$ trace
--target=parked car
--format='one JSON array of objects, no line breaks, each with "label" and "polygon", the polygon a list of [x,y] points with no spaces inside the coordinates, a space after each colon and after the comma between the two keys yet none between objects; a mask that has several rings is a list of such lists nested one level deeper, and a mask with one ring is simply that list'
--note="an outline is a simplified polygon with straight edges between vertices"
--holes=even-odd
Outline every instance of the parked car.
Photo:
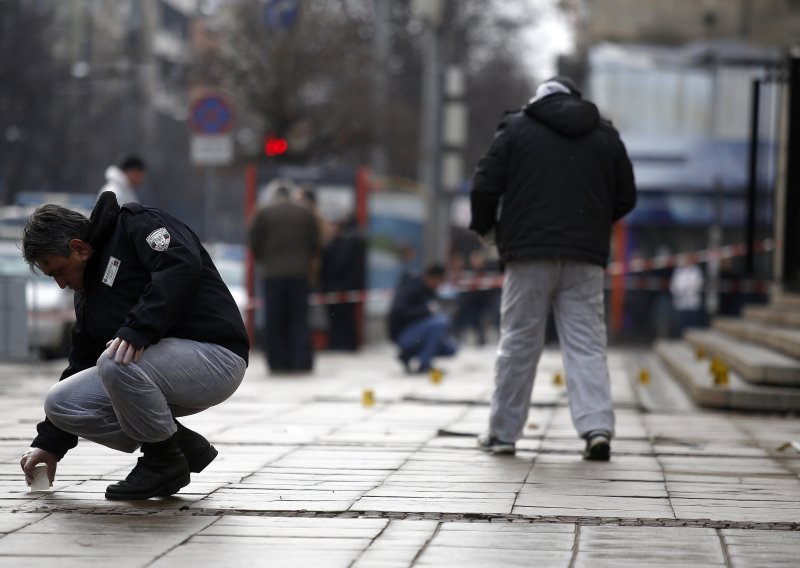
[{"label": "parked car", "polygon": [[75,321],[75,316],[72,291],[68,289],[61,289],[52,278],[31,272],[15,242],[0,241],[0,278],[17,278],[26,280],[25,290],[27,313],[27,329],[30,348],[37,351],[46,358],[65,357],[69,348],[71,331]]},{"label": "parked car", "polygon": [[246,276],[245,259],[247,249],[242,245],[223,243],[204,243],[205,247],[212,259],[222,279],[229,289],[244,319],[246,315],[249,300],[245,280]]}]

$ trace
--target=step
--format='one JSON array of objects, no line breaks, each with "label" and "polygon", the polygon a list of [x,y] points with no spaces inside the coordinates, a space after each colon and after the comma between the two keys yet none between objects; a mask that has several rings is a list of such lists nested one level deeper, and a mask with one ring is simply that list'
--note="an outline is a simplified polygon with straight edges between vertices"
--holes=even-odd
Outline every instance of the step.
[{"label": "step", "polygon": [[800,310],[800,294],[783,291],[778,291],[770,295],[770,305],[786,308]]},{"label": "step", "polygon": [[800,387],[800,361],[782,354],[775,351],[715,330],[708,330],[690,329],[685,332],[684,339],[696,348],[701,347],[705,349],[710,356],[717,356],[731,369],[749,383]]},{"label": "step", "polygon": [[750,384],[743,380],[734,372],[729,373],[729,384],[725,386],[715,386],[709,368],[709,360],[697,360],[693,347],[687,342],[678,340],[662,341],[656,343],[654,349],[674,377],[682,384],[696,404],[706,407],[736,410],[775,412],[800,411],[800,389],[789,387],[781,387]]},{"label": "step", "polygon": [[750,305],[743,308],[742,314],[745,319],[761,323],[772,324],[785,327],[800,327],[800,308],[795,309],[774,305],[767,306],[761,305]]},{"label": "step", "polygon": [[[630,353],[625,367],[630,381],[631,387],[641,407],[647,412],[656,412],[674,414],[696,412],[698,408],[682,385],[676,380],[671,372],[657,354],[652,349],[642,352]],[[642,379],[642,372],[646,372],[646,380]]]},{"label": "step", "polygon": [[753,342],[773,349],[791,357],[800,359],[800,329],[778,327],[773,325],[750,321],[738,318],[724,318],[718,317],[713,320],[712,327],[733,336]]}]

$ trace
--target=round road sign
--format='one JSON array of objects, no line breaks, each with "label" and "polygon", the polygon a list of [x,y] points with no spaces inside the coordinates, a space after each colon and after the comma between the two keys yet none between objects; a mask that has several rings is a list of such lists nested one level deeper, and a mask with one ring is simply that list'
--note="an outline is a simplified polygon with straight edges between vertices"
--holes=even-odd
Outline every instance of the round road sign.
[{"label": "round road sign", "polygon": [[215,135],[224,134],[231,130],[233,123],[233,112],[230,104],[225,98],[219,95],[207,95],[196,100],[192,105],[189,119],[191,128],[194,132],[204,134]]}]

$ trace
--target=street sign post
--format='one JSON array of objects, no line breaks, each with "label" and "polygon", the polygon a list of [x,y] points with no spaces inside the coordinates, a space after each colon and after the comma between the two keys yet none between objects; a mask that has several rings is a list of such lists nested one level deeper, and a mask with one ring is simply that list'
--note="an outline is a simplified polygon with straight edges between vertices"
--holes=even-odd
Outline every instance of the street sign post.
[{"label": "street sign post", "polygon": [[192,105],[189,118],[189,124],[193,134],[190,146],[190,155],[192,163],[196,165],[217,166],[230,164],[234,157],[234,148],[232,136],[232,131],[234,115],[232,107],[228,100],[222,95],[214,93],[204,95],[196,99]]}]

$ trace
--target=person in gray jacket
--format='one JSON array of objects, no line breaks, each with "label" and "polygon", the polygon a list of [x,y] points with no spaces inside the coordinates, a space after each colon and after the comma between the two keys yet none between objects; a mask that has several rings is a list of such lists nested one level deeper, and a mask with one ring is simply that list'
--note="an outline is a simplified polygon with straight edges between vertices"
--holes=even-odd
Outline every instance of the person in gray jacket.
[{"label": "person in gray jacket", "polygon": [[615,420],[611,396],[606,356],[607,345],[603,298],[604,280],[612,224],[633,209],[637,198],[632,168],[624,144],[610,122],[601,119],[596,105],[584,100],[571,79],[559,77],[543,82],[525,108],[506,115],[475,172],[470,196],[472,216],[470,228],[485,240],[495,241],[505,272],[501,304],[501,336],[495,370],[495,384],[488,432],[477,440],[480,448],[495,454],[513,454],[526,422],[535,374],[544,343],[548,315],[552,308],[563,354],[572,420],[578,434],[586,440],[584,459],[608,461]]},{"label": "person in gray jacket", "polygon": [[266,328],[264,335],[263,347],[270,370],[276,373],[309,372],[313,367],[313,360],[308,301],[314,264],[321,251],[321,240],[319,227],[316,217],[307,207],[291,200],[288,189],[282,186],[277,188],[272,202],[259,210],[253,218],[248,235],[248,242],[256,260],[263,283]]}]

